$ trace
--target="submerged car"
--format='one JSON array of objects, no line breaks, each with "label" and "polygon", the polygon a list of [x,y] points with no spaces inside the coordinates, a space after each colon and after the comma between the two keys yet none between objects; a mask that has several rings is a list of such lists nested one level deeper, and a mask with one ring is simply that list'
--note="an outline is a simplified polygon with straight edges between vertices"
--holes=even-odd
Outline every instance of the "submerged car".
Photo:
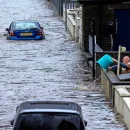
[{"label": "submerged car", "polygon": [[30,20],[21,20],[17,21],[13,21],[10,25],[9,28],[4,29],[7,31],[7,39],[10,40],[40,40],[45,39],[45,35],[43,29],[44,28],[40,26],[39,22]]},{"label": "submerged car", "polygon": [[28,101],[22,103],[17,107],[16,112],[15,118],[11,121],[11,125],[13,126],[13,130],[85,130],[85,125],[86,127],[87,123],[83,118],[81,107],[76,103],[71,102],[57,101]]}]

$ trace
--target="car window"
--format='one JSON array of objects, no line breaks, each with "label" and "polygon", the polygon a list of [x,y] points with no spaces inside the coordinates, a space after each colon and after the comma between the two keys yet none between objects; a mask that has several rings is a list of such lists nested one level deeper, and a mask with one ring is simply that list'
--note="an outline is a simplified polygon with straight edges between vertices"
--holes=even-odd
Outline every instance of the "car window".
[{"label": "car window", "polygon": [[20,30],[31,29],[37,29],[38,28],[38,24],[31,22],[19,22],[15,23],[13,28],[16,30]]},{"label": "car window", "polygon": [[48,114],[39,113],[35,114],[24,114],[20,115],[18,121],[16,123],[17,125],[16,130],[84,130],[83,124],[81,119],[79,115],[65,114],[54,113]]}]

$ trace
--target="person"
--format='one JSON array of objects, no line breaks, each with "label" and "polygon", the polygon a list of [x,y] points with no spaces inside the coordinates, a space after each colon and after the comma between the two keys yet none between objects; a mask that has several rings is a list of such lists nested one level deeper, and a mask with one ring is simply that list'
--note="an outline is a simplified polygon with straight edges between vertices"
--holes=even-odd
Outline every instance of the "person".
[{"label": "person", "polygon": [[76,128],[75,124],[70,122],[71,121],[63,120],[62,120],[58,127],[58,130],[78,130],[78,128]]},{"label": "person", "polygon": [[[120,68],[121,72],[119,73],[125,74],[126,73],[130,73],[130,57],[128,56],[124,56],[122,61],[124,62],[120,62],[120,64],[121,70]],[[117,65],[114,65],[109,67],[107,68],[111,70],[117,71]],[[119,63],[118,62],[116,59],[112,58],[112,59],[115,63]]]}]

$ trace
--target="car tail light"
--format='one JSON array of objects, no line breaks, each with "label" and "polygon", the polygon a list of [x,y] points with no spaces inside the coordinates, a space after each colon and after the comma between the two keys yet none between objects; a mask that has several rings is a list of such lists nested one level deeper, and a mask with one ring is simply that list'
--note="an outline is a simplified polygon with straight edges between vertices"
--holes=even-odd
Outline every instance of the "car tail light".
[{"label": "car tail light", "polygon": [[12,32],[10,32],[10,36],[15,36],[15,34],[12,30]]},{"label": "car tail light", "polygon": [[41,36],[43,35],[43,32],[42,31],[38,31],[38,35]]}]

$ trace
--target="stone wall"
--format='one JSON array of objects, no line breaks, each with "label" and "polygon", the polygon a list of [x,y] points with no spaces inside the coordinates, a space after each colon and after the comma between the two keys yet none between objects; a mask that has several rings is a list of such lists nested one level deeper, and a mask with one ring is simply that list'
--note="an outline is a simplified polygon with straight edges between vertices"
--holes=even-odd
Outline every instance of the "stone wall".
[{"label": "stone wall", "polygon": [[[91,33],[91,21],[92,17],[95,17],[96,24],[96,28],[97,44],[105,51],[110,51],[111,49],[111,40],[109,32],[111,30],[111,34],[112,34],[114,40],[115,31],[114,19],[114,10],[117,9],[130,9],[130,4],[121,4],[107,5],[89,4],[84,3],[82,4],[83,8],[82,15],[83,20],[82,20],[83,36],[82,34],[83,43],[82,43],[85,51],[88,51],[89,41],[88,37]],[[111,27],[111,29],[108,27],[112,26]]]},{"label": "stone wall", "polygon": [[130,130],[130,81],[120,81],[116,75],[111,71],[106,71],[108,72],[101,70],[101,75],[102,87],[107,99],[109,99],[110,100],[113,107],[121,116],[128,128]]}]

